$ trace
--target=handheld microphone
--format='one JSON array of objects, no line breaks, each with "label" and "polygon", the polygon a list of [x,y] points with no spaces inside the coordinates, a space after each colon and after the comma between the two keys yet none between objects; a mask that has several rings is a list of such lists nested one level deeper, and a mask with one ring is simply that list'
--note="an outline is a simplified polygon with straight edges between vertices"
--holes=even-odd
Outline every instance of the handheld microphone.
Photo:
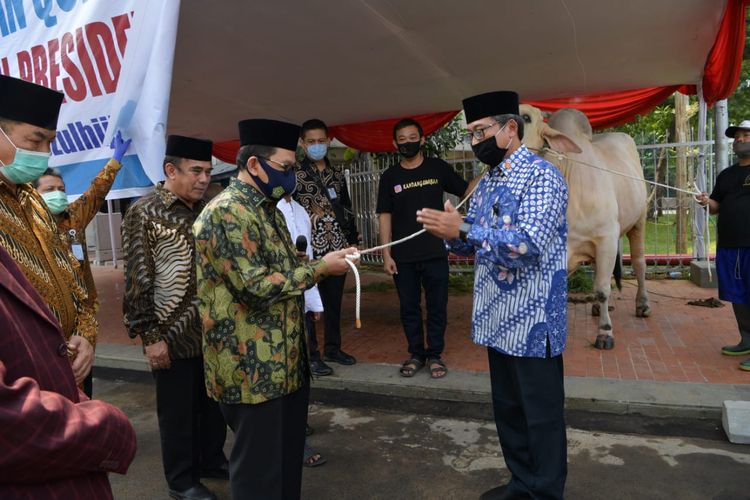
[{"label": "handheld microphone", "polygon": [[306,252],[307,248],[307,243],[308,245],[307,238],[303,235],[299,235],[296,240],[295,245],[298,252]]}]

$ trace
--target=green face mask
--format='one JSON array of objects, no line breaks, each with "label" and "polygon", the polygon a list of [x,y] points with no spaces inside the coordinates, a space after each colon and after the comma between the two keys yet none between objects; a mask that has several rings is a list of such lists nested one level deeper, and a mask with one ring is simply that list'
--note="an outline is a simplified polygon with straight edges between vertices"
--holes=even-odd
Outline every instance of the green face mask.
[{"label": "green face mask", "polygon": [[0,160],[0,172],[9,180],[15,184],[22,184],[32,182],[41,177],[48,167],[50,153],[46,153],[30,151],[16,147],[4,131],[0,129],[2,133],[8,141],[16,150],[13,162],[8,165],[4,165]]},{"label": "green face mask", "polygon": [[60,191],[51,191],[41,195],[50,210],[51,214],[57,215],[63,212],[68,206],[68,200],[67,196],[64,192]]}]

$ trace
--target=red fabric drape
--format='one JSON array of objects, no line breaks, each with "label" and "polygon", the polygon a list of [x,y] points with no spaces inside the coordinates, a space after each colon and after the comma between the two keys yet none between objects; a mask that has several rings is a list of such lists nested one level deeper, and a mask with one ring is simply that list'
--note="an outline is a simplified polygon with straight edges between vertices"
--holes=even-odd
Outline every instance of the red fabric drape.
[{"label": "red fabric drape", "polygon": [[[704,99],[710,107],[717,101],[729,97],[735,90],[739,82],[745,42],[746,7],[750,4],[750,0],[730,0],[727,4],[717,37],[706,62],[702,84],[703,88]],[[691,93],[695,94],[695,88]]]},{"label": "red fabric drape", "polygon": [[643,115],[649,112],[681,87],[675,86],[657,87],[635,90],[570,98],[553,99],[542,101],[528,101],[527,103],[546,111],[553,112],[563,108],[575,108],[586,114],[590,121],[593,129],[599,129],[614,126],[629,122],[637,115]]},{"label": "red fabric drape", "polygon": [[240,140],[229,140],[231,141],[215,142],[213,145],[212,151],[214,156],[224,162],[232,164],[236,164],[237,153],[240,146]]},{"label": "red fabric drape", "polygon": [[[392,127],[403,117],[389,119],[333,126],[329,127],[329,138],[336,138],[346,145],[359,151],[372,152],[396,151],[392,144]],[[425,135],[430,135],[448,122],[459,112],[456,110],[437,113],[426,114],[411,116],[421,124]],[[240,145],[238,140],[227,141],[214,143],[213,150],[214,156],[227,163],[235,163],[236,155]]]},{"label": "red fabric drape", "polygon": [[[341,125],[330,127],[330,135],[348,146],[360,151],[377,152],[396,151],[392,143],[393,135],[393,126],[404,117],[351,124]],[[448,111],[439,113],[411,116],[422,125],[425,135],[430,135],[448,122],[456,115],[458,111]]]},{"label": "red fabric drape", "polygon": [[[632,120],[635,116],[646,114],[676,91],[691,95],[696,93],[696,85],[656,87],[593,95],[527,102],[544,110],[553,111],[566,107],[577,108],[587,115],[594,129],[599,129],[619,125]],[[738,86],[745,41],[745,26],[746,10],[750,0],[728,0],[715,42],[707,58],[702,82],[704,98],[710,107],[717,101],[729,97]],[[375,152],[394,151],[392,144],[392,127],[400,118],[342,125],[331,127],[331,136],[337,138],[346,145],[358,150]],[[423,125],[425,134],[429,135],[449,121],[458,111],[448,111],[439,113],[426,114],[413,117]],[[234,163],[239,143],[234,140],[214,144],[214,155],[224,161]]]}]

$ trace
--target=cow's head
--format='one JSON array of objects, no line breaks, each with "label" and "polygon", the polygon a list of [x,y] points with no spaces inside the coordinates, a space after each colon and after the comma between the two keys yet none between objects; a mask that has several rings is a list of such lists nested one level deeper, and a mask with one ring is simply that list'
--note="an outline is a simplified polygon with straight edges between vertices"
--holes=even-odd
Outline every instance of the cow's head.
[{"label": "cow's head", "polygon": [[551,149],[563,153],[571,152],[576,153],[581,153],[581,149],[573,140],[563,133],[550,127],[544,120],[541,110],[533,106],[526,104],[521,104],[519,108],[519,113],[524,121],[524,132],[523,143],[528,147],[538,153],[543,147],[547,146]]}]

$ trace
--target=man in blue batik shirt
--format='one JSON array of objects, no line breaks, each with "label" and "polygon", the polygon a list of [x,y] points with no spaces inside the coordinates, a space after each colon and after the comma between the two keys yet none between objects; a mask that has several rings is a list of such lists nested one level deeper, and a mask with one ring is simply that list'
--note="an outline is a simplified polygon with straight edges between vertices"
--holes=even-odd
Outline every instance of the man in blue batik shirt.
[{"label": "man in blue batik shirt", "polygon": [[567,445],[563,410],[564,398],[562,353],[565,347],[567,326],[566,213],[568,195],[565,181],[553,165],[533,154],[522,144],[523,120],[518,114],[518,95],[514,92],[501,91],[477,95],[463,101],[472,149],[479,160],[491,167],[473,195],[465,220],[448,201],[444,211],[425,209],[419,210],[417,219],[427,231],[446,240],[449,250],[462,255],[475,254],[475,291],[471,336],[476,344],[487,346],[495,420],[504,458],[512,477],[508,483],[485,492],[481,499],[562,499],[567,471]]}]

